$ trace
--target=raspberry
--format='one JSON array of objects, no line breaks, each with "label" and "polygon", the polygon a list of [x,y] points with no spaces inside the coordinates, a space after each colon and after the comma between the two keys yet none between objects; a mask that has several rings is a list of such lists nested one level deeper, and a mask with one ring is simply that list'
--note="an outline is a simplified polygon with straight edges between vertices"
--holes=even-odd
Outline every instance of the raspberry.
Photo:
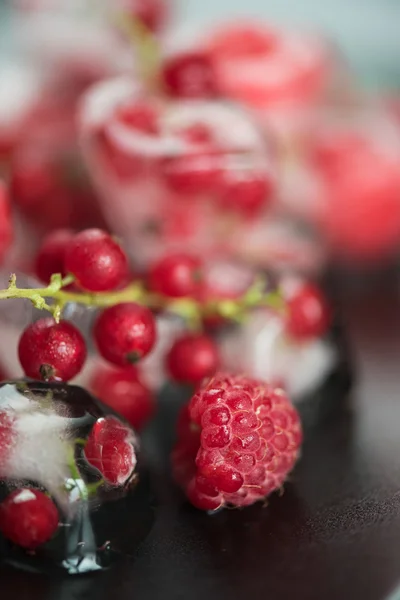
[{"label": "raspberry", "polygon": [[100,354],[108,361],[118,366],[126,366],[142,358],[150,352],[156,342],[156,330],[154,318],[150,310],[135,303],[122,303],[103,310],[97,319],[94,326],[94,337]]},{"label": "raspberry", "polygon": [[59,521],[58,510],[53,502],[47,495],[40,491],[35,489],[24,488],[12,492],[0,505],[0,530],[3,535],[13,543],[28,550],[33,550],[50,540],[57,530]]},{"label": "raspberry", "polygon": [[127,283],[129,274],[128,261],[126,255],[117,242],[107,233],[98,229],[87,229],[74,236],[66,249],[65,258],[65,270],[75,276],[77,284],[83,289],[95,292],[108,291],[113,290]]},{"label": "raspberry", "polygon": [[331,312],[327,302],[321,291],[315,285],[307,284],[299,288],[287,301],[287,307],[286,330],[289,335],[296,339],[300,340],[322,336],[328,331],[331,321]]},{"label": "raspberry", "polygon": [[49,283],[52,274],[59,273],[63,275],[66,275],[64,264],[65,254],[67,247],[74,235],[73,231],[66,229],[62,229],[51,232],[43,241],[36,258],[35,270],[38,278],[45,283]]},{"label": "raspberry", "polygon": [[188,254],[171,254],[161,259],[153,265],[149,273],[148,280],[149,288],[155,292],[170,297],[176,298],[188,296],[196,296],[199,292],[201,288],[202,278],[202,263],[198,258]]},{"label": "raspberry", "polygon": [[125,484],[133,475],[137,462],[136,455],[131,434],[129,430],[120,420],[115,417],[107,417],[105,418],[100,418],[94,425],[89,435],[84,450],[84,455],[89,464],[99,471],[107,482],[115,486],[120,486]]},{"label": "raspberry", "polygon": [[162,74],[165,89],[171,96],[183,98],[203,98],[212,97],[217,95],[217,88],[211,60],[205,52],[189,52],[168,58],[163,67]]},{"label": "raspberry", "polygon": [[55,322],[52,317],[40,319],[27,327],[20,338],[18,352],[21,365],[26,375],[33,379],[44,379],[48,381],[68,381],[77,375],[82,368],[86,358],[86,347],[84,339],[78,329],[67,321]]},{"label": "raspberry", "polygon": [[298,459],[302,436],[302,430],[299,415],[281,389],[275,389],[265,383],[242,376],[228,375],[219,373],[205,383],[182,410],[178,423],[178,439],[172,454],[173,473],[176,481],[183,489],[194,506],[203,510],[213,510],[225,506],[246,506],[263,499],[273,491],[281,487]]},{"label": "raspberry", "polygon": [[93,375],[89,386],[94,395],[98,397],[101,401],[123,416],[137,431],[141,430],[145,424],[152,416],[155,410],[155,404],[153,396],[151,392],[140,380],[137,372],[135,368],[131,367],[119,369],[112,369],[101,366]]},{"label": "raspberry", "polygon": [[205,377],[209,377],[215,373],[219,365],[220,360],[217,346],[210,337],[202,334],[185,334],[174,342],[166,358],[168,372],[174,380],[182,383],[199,384]]}]

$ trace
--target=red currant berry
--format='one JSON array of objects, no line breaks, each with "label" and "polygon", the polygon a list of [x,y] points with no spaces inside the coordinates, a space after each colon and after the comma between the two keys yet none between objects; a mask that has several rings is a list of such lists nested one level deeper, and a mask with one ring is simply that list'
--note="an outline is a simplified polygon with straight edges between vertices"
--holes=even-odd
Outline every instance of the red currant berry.
[{"label": "red currant berry", "polygon": [[287,314],[286,329],[289,335],[296,339],[304,339],[322,336],[326,333],[330,325],[331,319],[331,312],[327,302],[321,291],[315,286],[311,284],[307,284],[302,287],[291,297],[287,300]]},{"label": "red currant berry", "polygon": [[218,349],[213,340],[207,336],[202,334],[187,334],[175,341],[168,354],[166,360],[168,372],[174,380],[184,383],[198,384],[206,377],[213,375],[217,369],[220,361]]},{"label": "red currant berry", "polygon": [[143,133],[150,135],[158,135],[160,131],[158,120],[158,115],[155,109],[147,104],[127,104],[119,107],[116,114],[116,119],[123,124],[128,127]]},{"label": "red currant berry", "polygon": [[137,371],[133,367],[129,367],[121,369],[111,369],[104,367],[100,367],[93,375],[89,386],[93,394],[97,397],[104,403],[120,414],[139,432],[152,416],[155,410],[155,404],[153,396],[151,392],[139,379]]},{"label": "red currant berry", "polygon": [[45,283],[49,282],[52,274],[59,273],[64,276],[65,274],[64,262],[66,250],[74,235],[73,231],[66,229],[61,229],[50,233],[43,241],[36,258],[35,270],[38,278]]},{"label": "red currant berry", "polygon": [[78,329],[68,321],[55,322],[52,317],[40,319],[27,327],[20,338],[18,350],[20,363],[26,375],[33,379],[43,379],[49,381],[68,381],[77,375],[81,370],[86,358],[86,347],[84,339]]},{"label": "red currant berry", "polygon": [[52,196],[59,187],[58,180],[54,171],[54,167],[43,160],[33,161],[25,161],[18,162],[12,165],[11,170],[11,194],[14,202],[23,210],[29,210],[34,209],[46,198]]},{"label": "red currant berry", "polygon": [[126,255],[117,242],[107,233],[98,229],[88,229],[74,236],[67,248],[65,255],[65,270],[74,275],[79,286],[86,290],[97,292],[113,290],[126,284],[129,275],[128,260]]},{"label": "red currant berry", "polygon": [[266,173],[260,170],[246,169],[227,169],[223,172],[220,183],[218,198],[221,205],[225,208],[238,211],[250,215],[257,213],[267,205],[271,199],[273,189],[272,182]]},{"label": "red currant berry", "polygon": [[208,55],[203,52],[189,52],[172,57],[165,62],[162,73],[163,81],[166,90],[171,96],[183,98],[203,98],[217,96],[217,86],[212,63]]},{"label": "red currant berry", "polygon": [[34,489],[24,488],[12,492],[0,505],[0,531],[8,540],[17,545],[28,550],[33,550],[49,541],[57,531],[59,519],[58,511],[54,503],[47,495],[40,491]]},{"label": "red currant berry", "polygon": [[142,358],[150,352],[156,342],[156,330],[154,317],[149,309],[134,303],[122,303],[106,309],[100,314],[95,323],[94,330],[94,337],[100,354],[108,361],[118,366],[126,366]]},{"label": "red currant berry", "polygon": [[144,26],[152,32],[157,33],[163,28],[167,17],[167,5],[165,0],[127,0],[127,12],[137,19],[142,22]]},{"label": "red currant berry", "polygon": [[197,296],[201,289],[202,283],[202,262],[197,258],[188,254],[172,254],[161,259],[153,265],[149,273],[148,281],[149,287],[152,291],[166,296],[175,298],[189,296]]}]

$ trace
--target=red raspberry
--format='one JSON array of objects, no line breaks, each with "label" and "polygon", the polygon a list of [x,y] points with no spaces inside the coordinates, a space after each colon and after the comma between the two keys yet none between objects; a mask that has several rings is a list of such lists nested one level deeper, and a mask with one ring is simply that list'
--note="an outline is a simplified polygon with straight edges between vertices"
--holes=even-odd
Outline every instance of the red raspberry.
[{"label": "red raspberry", "polygon": [[51,232],[44,240],[37,255],[35,269],[37,277],[46,284],[49,283],[52,274],[59,273],[63,275],[66,275],[64,264],[65,254],[67,247],[74,235],[73,231],[66,229],[62,229]]},{"label": "red raspberry", "polygon": [[77,375],[81,370],[86,359],[86,347],[84,339],[78,329],[68,321],[55,322],[52,317],[40,319],[27,327],[20,338],[18,350],[20,363],[26,375],[33,379],[44,379],[48,381],[68,381]]},{"label": "red raspberry", "polygon": [[128,258],[118,243],[106,232],[99,229],[87,229],[75,235],[67,247],[65,255],[65,270],[75,276],[77,284],[83,289],[95,292],[108,291],[113,290],[126,284],[129,275]]},{"label": "red raspberry", "polygon": [[209,377],[215,373],[219,365],[220,360],[217,346],[211,338],[203,334],[185,334],[174,342],[166,358],[167,366],[169,373],[174,380],[182,383],[197,384],[201,382],[205,377]]},{"label": "red raspberry", "polygon": [[102,366],[92,376],[89,387],[94,395],[115,411],[120,414],[137,430],[141,430],[146,423],[152,416],[155,410],[155,403],[154,398],[150,390],[140,381],[138,373],[134,367],[130,367],[119,369],[112,369]]},{"label": "red raspberry", "polygon": [[167,91],[171,96],[183,98],[203,98],[212,97],[217,95],[217,86],[212,63],[208,55],[203,52],[188,52],[170,58],[166,61],[163,67],[162,74],[164,85]]},{"label": "red raspberry", "polygon": [[175,479],[184,490],[192,504],[203,510],[213,510],[227,505],[246,506],[264,498],[282,486],[297,460],[302,439],[301,423],[297,412],[281,389],[274,389],[265,383],[242,376],[218,374],[202,386],[183,409],[178,424],[178,441],[172,453],[172,460]]},{"label": "red raspberry", "polygon": [[190,296],[192,297],[197,295],[201,289],[202,281],[202,263],[197,257],[187,254],[171,254],[161,259],[152,266],[149,273],[148,280],[149,288],[153,291],[162,295],[175,298]]},{"label": "red raspberry", "polygon": [[47,495],[40,491],[35,489],[23,488],[13,492],[4,500],[0,506],[0,531],[5,537],[15,544],[29,550],[33,550],[50,540],[57,530],[59,519],[58,511],[54,503]]},{"label": "red raspberry", "polygon": [[149,353],[155,344],[156,338],[156,329],[154,317],[149,309],[134,303],[122,303],[106,309],[100,314],[95,323],[94,330],[94,337],[100,354],[108,361],[118,366],[126,366],[135,362]]},{"label": "red raspberry", "polygon": [[331,313],[330,308],[323,294],[319,288],[311,284],[305,284],[296,291],[287,301],[286,331],[294,338],[300,340],[322,336],[327,333],[331,322]]},{"label": "red raspberry", "polygon": [[87,461],[95,468],[99,471],[107,482],[115,486],[120,486],[125,484],[133,475],[137,462],[135,450],[133,444],[133,437],[128,427],[115,417],[105,417],[98,420],[94,425],[87,440],[84,450],[84,454]]}]

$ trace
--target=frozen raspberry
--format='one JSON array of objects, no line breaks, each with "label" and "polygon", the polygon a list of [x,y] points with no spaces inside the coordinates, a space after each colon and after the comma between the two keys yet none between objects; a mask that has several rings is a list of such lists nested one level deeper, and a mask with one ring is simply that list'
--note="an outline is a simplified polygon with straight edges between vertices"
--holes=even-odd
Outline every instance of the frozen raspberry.
[{"label": "frozen raspberry", "polygon": [[189,334],[184,335],[176,340],[169,351],[166,360],[168,371],[171,376],[174,380],[182,383],[197,384],[201,382],[205,377],[209,377],[215,373],[219,365],[220,359],[218,349],[212,338],[203,334]]},{"label": "frozen raspberry", "polygon": [[154,413],[155,409],[155,403],[154,398],[151,392],[140,380],[137,370],[132,366],[126,368],[114,369],[104,366],[97,369],[92,376],[89,387],[93,394],[99,398],[103,403],[109,406],[115,411],[123,416],[137,431],[141,430]]},{"label": "frozen raspberry", "polygon": [[49,541],[57,531],[59,519],[58,511],[52,500],[44,493],[35,489],[26,488],[13,491],[0,505],[0,531],[5,537],[15,544],[29,550],[33,550]]},{"label": "frozen raspberry", "polygon": [[11,415],[4,411],[0,411],[0,477],[4,476],[8,461],[16,444],[16,433],[14,427],[14,420]]},{"label": "frozen raspberry", "polygon": [[162,74],[164,85],[167,91],[171,96],[183,98],[203,98],[212,97],[217,94],[216,80],[214,74],[212,62],[206,53],[202,52],[190,52],[172,57],[166,61],[163,67]]},{"label": "frozen raspberry", "polygon": [[265,383],[242,376],[217,374],[202,386],[183,409],[178,422],[178,439],[172,454],[172,462],[175,479],[185,492],[193,505],[203,510],[213,510],[227,505],[236,506],[246,506],[263,499],[275,490],[281,487],[298,459],[302,436],[301,423],[297,412],[281,389],[275,389]]},{"label": "frozen raspberry", "polygon": [[100,418],[94,425],[86,443],[84,450],[85,457],[89,464],[98,470],[109,484],[116,486],[124,485],[133,475],[137,462],[132,436],[130,431],[120,420],[115,417],[107,417],[105,418]]}]

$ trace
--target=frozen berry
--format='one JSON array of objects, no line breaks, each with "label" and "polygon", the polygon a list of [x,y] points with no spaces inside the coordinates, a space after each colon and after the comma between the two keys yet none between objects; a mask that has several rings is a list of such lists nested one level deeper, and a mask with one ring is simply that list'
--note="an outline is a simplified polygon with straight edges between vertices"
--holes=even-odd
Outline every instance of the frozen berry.
[{"label": "frozen berry", "polygon": [[265,171],[248,168],[238,169],[226,169],[223,173],[220,184],[218,198],[221,205],[225,208],[238,211],[245,214],[251,215],[258,212],[270,203],[273,188],[271,179]]},{"label": "frozen berry", "polygon": [[188,254],[170,254],[154,264],[150,270],[148,280],[149,287],[152,291],[170,297],[178,298],[188,296],[195,296],[199,293],[202,283],[202,263],[198,258]]},{"label": "frozen berry", "polygon": [[105,417],[98,420],[93,427],[90,433],[84,448],[84,454],[87,461],[95,468],[99,471],[107,482],[113,485],[118,486],[125,484],[133,475],[137,462],[135,450],[133,445],[134,439],[128,427],[115,417]]},{"label": "frozen berry", "polygon": [[174,380],[183,383],[198,384],[206,377],[213,375],[216,371],[219,365],[220,360],[217,346],[211,338],[203,334],[185,334],[174,342],[166,358],[167,368],[170,375]]},{"label": "frozen berry", "polygon": [[172,464],[175,478],[195,506],[203,510],[212,510],[225,506],[246,506],[264,498],[281,487],[298,459],[302,436],[301,424],[298,414],[282,390],[273,388],[265,383],[242,376],[218,374],[205,383],[182,410],[178,425],[178,439],[172,454]]},{"label": "frozen berry", "polygon": [[315,337],[319,337],[325,334],[329,328],[331,319],[331,313],[327,302],[321,291],[315,286],[310,283],[299,288],[287,301],[287,311],[286,330],[290,336],[296,339],[306,339]]},{"label": "frozen berry", "polygon": [[78,329],[68,321],[55,322],[52,317],[41,319],[29,325],[22,334],[19,343],[18,351],[20,363],[26,375],[33,379],[43,379],[49,381],[68,381],[77,375],[81,370],[86,358],[86,347],[84,339]]},{"label": "frozen berry", "polygon": [[142,133],[149,135],[158,135],[160,130],[158,122],[158,116],[156,110],[152,107],[146,104],[140,104],[137,103],[133,104],[126,104],[118,108],[116,115],[117,120],[126,126]]},{"label": "frozen berry", "polygon": [[163,82],[166,90],[171,96],[183,98],[203,98],[212,97],[217,94],[217,89],[212,62],[206,53],[200,52],[190,52],[172,57],[166,60],[162,72]]},{"label": "frozen berry", "polygon": [[89,386],[93,394],[98,397],[101,401],[123,416],[133,427],[136,430],[140,431],[154,413],[155,409],[155,403],[154,398],[150,390],[140,381],[138,373],[134,367],[130,367],[119,369],[112,369],[105,367],[100,367],[93,373]]},{"label": "frozen berry", "polygon": [[57,230],[49,234],[43,241],[36,258],[35,270],[38,278],[45,283],[49,283],[52,274],[59,273],[64,276],[66,274],[64,265],[65,253],[68,245],[71,241],[74,235],[73,231],[66,229]]},{"label": "frozen berry", "polygon": [[156,342],[156,330],[154,317],[149,309],[134,303],[122,303],[106,309],[100,314],[95,323],[94,330],[94,337],[100,354],[108,361],[118,366],[126,366],[142,358],[150,352]]},{"label": "frozen berry", "polygon": [[58,511],[52,500],[44,493],[36,489],[24,488],[12,492],[0,505],[0,530],[4,537],[5,537],[13,543],[28,550],[33,550],[49,541],[57,531],[59,519]]},{"label": "frozen berry", "polygon": [[75,276],[77,284],[83,289],[95,292],[108,291],[113,290],[126,284],[129,275],[128,260],[126,255],[118,243],[107,233],[98,229],[89,229],[76,234],[68,245],[65,255],[65,270]]}]

